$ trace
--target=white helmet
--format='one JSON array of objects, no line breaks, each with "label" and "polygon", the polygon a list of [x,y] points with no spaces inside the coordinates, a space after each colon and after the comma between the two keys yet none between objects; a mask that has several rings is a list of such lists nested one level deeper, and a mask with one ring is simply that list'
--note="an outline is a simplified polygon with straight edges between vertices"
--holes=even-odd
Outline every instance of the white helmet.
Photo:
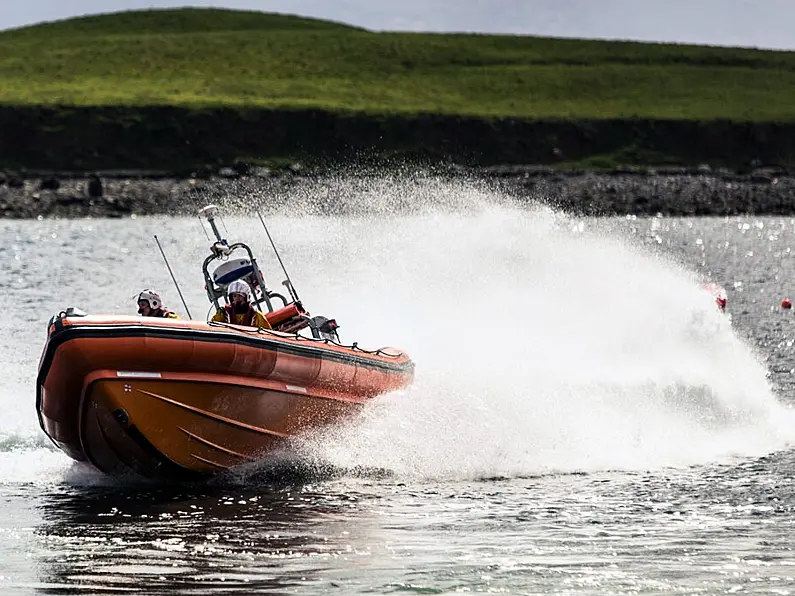
[{"label": "white helmet", "polygon": [[162,307],[162,300],[158,292],[148,289],[144,289],[139,295],[137,299],[138,302],[143,301],[141,300],[148,302],[150,309],[156,310]]},{"label": "white helmet", "polygon": [[246,296],[247,301],[251,301],[251,290],[248,284],[241,280],[235,280],[230,283],[227,288],[227,296],[231,296],[231,294],[242,294]]}]

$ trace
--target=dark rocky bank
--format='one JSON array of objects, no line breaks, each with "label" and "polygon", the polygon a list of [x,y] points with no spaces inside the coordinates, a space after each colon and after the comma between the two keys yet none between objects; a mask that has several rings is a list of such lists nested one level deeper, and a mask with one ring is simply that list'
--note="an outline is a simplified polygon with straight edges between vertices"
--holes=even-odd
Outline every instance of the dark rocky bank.
[{"label": "dark rocky bank", "polygon": [[[694,170],[623,169],[605,173],[583,172],[560,172],[544,167],[503,166],[477,169],[449,168],[440,173],[404,170],[401,174],[389,174],[390,179],[429,179],[491,186],[520,200],[544,202],[564,211],[585,215],[627,215],[714,216],[743,214],[795,215],[795,173],[778,169],[759,169],[749,174],[738,174],[723,170],[713,171],[705,166]],[[302,201],[309,200],[317,211],[335,212],[345,191],[343,187],[329,191],[329,176],[314,176],[294,171],[272,174],[265,170],[242,176],[230,169],[208,178],[180,178],[164,175],[135,176],[122,173],[94,176],[20,176],[0,174],[0,218],[65,217],[124,217],[133,215],[194,215],[197,207],[210,202],[235,201],[237,205],[292,200],[290,188],[302,186]],[[336,180],[377,178],[379,174],[343,174],[336,175]]]},{"label": "dark rocky bank", "polygon": [[[428,175],[493,184],[522,200],[542,200],[568,211],[584,214],[653,214],[680,215],[791,214],[795,208],[795,123],[621,119],[588,121],[542,120],[451,116],[428,114],[404,115],[357,114],[316,110],[144,107],[0,106],[0,217],[70,217],[192,213],[197,202],[233,195],[266,199],[270,189],[303,184],[303,196],[323,193],[311,185],[314,179]],[[655,170],[642,166],[610,170],[618,163],[706,164],[698,167],[673,167]],[[582,164],[591,171],[563,171],[564,164]],[[320,208],[335,209],[335,200],[320,197]],[[365,168],[347,165],[341,175],[338,164],[364,164]],[[294,162],[306,164],[304,168],[282,167]],[[102,172],[92,185],[89,172]],[[389,164],[425,164],[398,167]]]},{"label": "dark rocky bank", "polygon": [[287,109],[156,106],[79,107],[70,106],[0,105],[0,170],[90,171],[129,168],[140,170],[164,169],[185,176],[200,170],[243,161],[251,163],[289,163],[294,160],[321,166],[370,159],[416,163],[454,163],[474,167],[490,167],[502,164],[580,164],[591,170],[610,168],[618,164],[706,164],[744,173],[759,164],[795,167],[795,122],[761,122],[724,120],[604,119],[540,119],[432,114],[375,114],[313,109]]}]

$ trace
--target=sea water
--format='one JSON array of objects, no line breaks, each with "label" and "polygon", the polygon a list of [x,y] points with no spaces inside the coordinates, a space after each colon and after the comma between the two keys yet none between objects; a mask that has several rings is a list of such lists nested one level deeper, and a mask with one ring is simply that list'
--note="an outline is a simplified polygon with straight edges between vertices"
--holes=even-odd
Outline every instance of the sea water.
[{"label": "sea water", "polygon": [[[416,381],[409,389],[379,397],[348,423],[296,439],[285,456],[198,484],[174,485],[105,478],[74,463],[51,445],[39,429],[35,411],[35,380],[48,317],[71,305],[92,312],[134,313],[140,289],[159,288],[171,310],[203,319],[209,310],[199,266],[210,245],[197,219],[141,217],[94,220],[1,221],[0,269],[3,382],[0,388],[0,588],[3,594],[94,594],[140,592],[149,594],[352,593],[660,594],[789,593],[795,591],[795,557],[791,544],[795,513],[791,478],[795,468],[794,314],[779,307],[781,298],[792,295],[795,219],[774,217],[578,219],[469,181],[346,178],[289,190],[282,207],[271,200],[262,212],[292,280],[309,311],[338,319],[342,343],[405,348],[416,362]],[[273,290],[285,279],[256,213],[259,196],[246,190],[222,200],[222,234],[252,244]],[[700,284],[710,281],[728,289],[728,315],[720,313]],[[184,307],[152,236],[157,234],[187,303]]]}]

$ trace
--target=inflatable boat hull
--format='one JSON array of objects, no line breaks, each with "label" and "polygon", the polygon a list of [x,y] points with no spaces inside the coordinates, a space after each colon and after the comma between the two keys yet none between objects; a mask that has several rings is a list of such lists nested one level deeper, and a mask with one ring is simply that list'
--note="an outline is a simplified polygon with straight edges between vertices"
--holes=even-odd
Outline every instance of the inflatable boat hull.
[{"label": "inflatable boat hull", "polygon": [[37,384],[37,409],[42,430],[69,456],[110,474],[136,473],[149,477],[173,477],[209,474],[265,458],[293,436],[349,418],[375,396],[404,387],[412,381],[414,365],[407,355],[390,347],[370,352],[328,341],[231,325],[139,317],[61,316],[52,320],[40,363]]}]

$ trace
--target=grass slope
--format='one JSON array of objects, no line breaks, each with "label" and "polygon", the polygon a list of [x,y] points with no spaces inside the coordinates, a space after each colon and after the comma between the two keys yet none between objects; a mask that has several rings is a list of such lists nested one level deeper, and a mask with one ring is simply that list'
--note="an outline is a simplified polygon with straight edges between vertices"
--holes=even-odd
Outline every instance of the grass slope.
[{"label": "grass slope", "polygon": [[429,113],[472,116],[579,119],[718,119],[795,122],[795,53],[729,48],[461,34],[376,33],[336,23],[283,15],[211,9],[180,9],[129,12],[81,18],[0,32],[0,103],[8,105],[138,106],[170,105],[195,107],[307,108],[385,114]]}]

